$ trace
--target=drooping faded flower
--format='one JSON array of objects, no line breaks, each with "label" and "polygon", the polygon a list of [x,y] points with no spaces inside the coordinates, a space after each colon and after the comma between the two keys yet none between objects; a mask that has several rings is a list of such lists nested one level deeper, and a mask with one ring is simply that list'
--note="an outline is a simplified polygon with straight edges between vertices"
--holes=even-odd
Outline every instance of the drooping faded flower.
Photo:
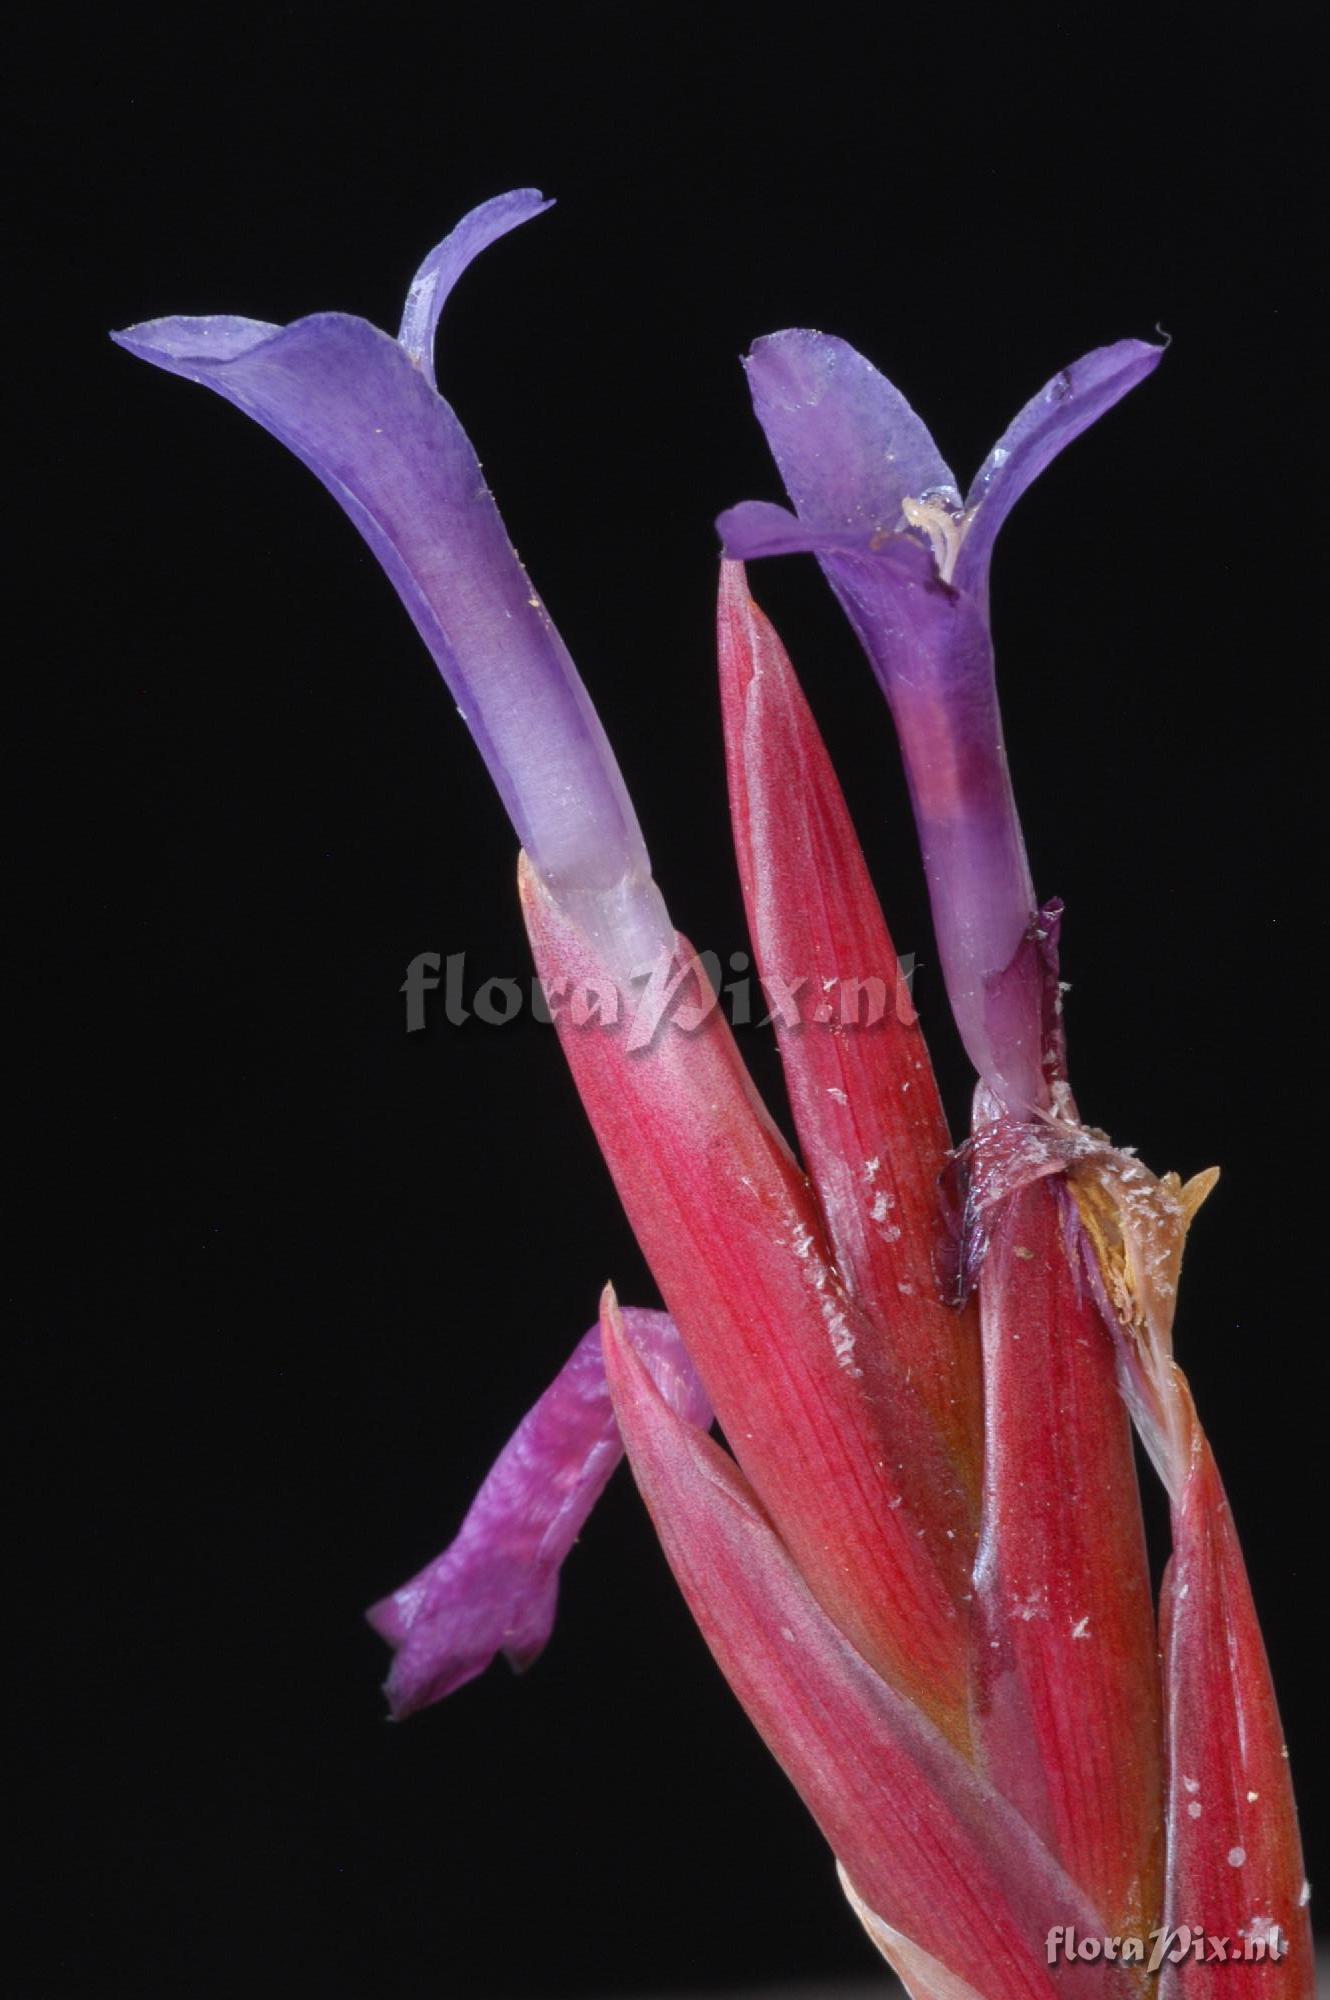
[{"label": "drooping faded flower", "polygon": [[[446,293],[477,250],[546,205],[530,190],[486,203],[432,253],[412,286],[398,339],[339,314],[278,327],[234,319],[159,320],[118,337],[132,352],[214,388],[290,446],[329,487],[384,564],[455,695],[522,841],[522,907],[550,1006],[589,1117],[669,1313],[621,1311],[614,1300],[513,1436],[447,1551],[370,1614],[396,1651],[388,1692],[398,1715],[450,1693],[500,1653],[526,1666],[550,1636],[560,1564],[624,1447],[682,1590],[723,1671],[825,1832],[854,1908],[914,1993],[940,2000],[1139,1992],[1139,1967],[1060,1954],[1051,1943],[1199,1920],[1293,1946],[1271,1971],[1289,1996],[1310,1991],[1295,1825],[1254,1618],[1212,1461],[1171,1358],[1171,1292],[1195,1189],[1156,1180],[1079,1123],[1063,1074],[1053,915],[1036,907],[1005,773],[987,622],[986,571],[994,530],[1030,477],[1157,358],[1132,342],[1091,359],[1017,421],[963,505],[919,422],[866,362],[817,336],[779,335],[754,360],[757,402],[799,513],[749,506],[726,520],[730,549],[753,554],[815,546],[883,677],[904,744],[953,1009],[981,1080],[966,1219],[979,1296],[960,1306],[942,1294],[955,1225],[942,1190],[950,1144],[918,1025],[834,775],[787,658],[733,560],[722,566],[719,654],[733,823],[749,922],[768,994],[814,996],[807,1014],[775,1011],[802,1165],[761,1106],[695,957],[666,914],[620,774],[573,665],[508,541],[465,432],[434,387],[431,345]],[[1168,1481],[1176,1510],[1164,1714],[1128,1429],[1129,1407]],[[851,1020],[834,1004],[842,986],[876,983],[894,1002]],[[1168,1976],[1190,1992],[1209,1969],[1184,1962]],[[642,975],[655,1005],[649,1033],[639,1033]],[[714,1410],[730,1450],[706,1435]]]}]

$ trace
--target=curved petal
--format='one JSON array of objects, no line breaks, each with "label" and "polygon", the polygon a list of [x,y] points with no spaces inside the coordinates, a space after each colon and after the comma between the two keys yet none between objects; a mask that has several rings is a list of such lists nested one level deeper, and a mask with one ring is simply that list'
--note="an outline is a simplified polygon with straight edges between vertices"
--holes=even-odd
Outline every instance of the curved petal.
[{"label": "curved petal", "polygon": [[[432,1563],[365,1615],[396,1653],[385,1689],[395,1720],[439,1700],[482,1673],[500,1651],[518,1671],[532,1665],[550,1638],[556,1611],[559,1570],[624,1453],[605,1376],[599,1323],[585,1335],[560,1373],[523,1420],[483,1483],[456,1538]],[[711,1423],[711,1409],[671,1320],[662,1312],[629,1308],[622,1314],[625,1333],[668,1406],[690,1423],[705,1429]]]},{"label": "curved petal", "polygon": [[475,257],[498,238],[554,205],[534,189],[520,189],[495,197],[472,210],[424,260],[410,286],[397,339],[412,361],[418,366],[431,386],[435,385],[434,342],[440,314],[453,287]]},{"label": "curved petal", "polygon": [[966,512],[971,515],[956,563],[954,579],[959,587],[983,595],[994,538],[1012,507],[1044,469],[1070,443],[1156,368],[1166,349],[1162,346],[1126,339],[1091,352],[1055,376],[1018,414],[981,467],[966,496]]},{"label": "curved petal", "polygon": [[484,758],[524,847],[556,899],[602,948],[633,966],[668,950],[672,937],[634,813],[612,752],[567,651],[516,555],[469,441],[455,415],[396,341],[358,318],[319,314],[282,328],[228,318],[152,321],[114,336],[123,347],[167,370],[208,386],[259,422],[311,468],[348,513],[394,584],[436,661]]},{"label": "curved petal", "polygon": [[117,345],[167,371],[197,381],[206,380],[206,371],[215,366],[241,359],[279,335],[283,329],[277,325],[235,316],[209,315],[192,317],[168,317],[142,323],[110,336]]},{"label": "curved petal", "polygon": [[892,531],[903,524],[902,501],[938,493],[959,504],[955,481],[926,427],[895,387],[845,340],[795,328],[757,340],[745,364],[754,407],[795,508],[806,525],[823,531],[850,529]]}]

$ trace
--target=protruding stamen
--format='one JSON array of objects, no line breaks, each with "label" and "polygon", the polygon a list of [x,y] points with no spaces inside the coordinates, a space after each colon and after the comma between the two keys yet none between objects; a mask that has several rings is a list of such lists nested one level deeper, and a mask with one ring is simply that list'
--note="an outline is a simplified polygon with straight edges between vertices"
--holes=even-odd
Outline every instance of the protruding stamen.
[{"label": "protruding stamen", "polygon": [[908,525],[922,530],[928,539],[943,582],[951,583],[960,550],[976,509],[961,510],[935,494],[919,498],[906,497],[901,504],[902,513]]}]

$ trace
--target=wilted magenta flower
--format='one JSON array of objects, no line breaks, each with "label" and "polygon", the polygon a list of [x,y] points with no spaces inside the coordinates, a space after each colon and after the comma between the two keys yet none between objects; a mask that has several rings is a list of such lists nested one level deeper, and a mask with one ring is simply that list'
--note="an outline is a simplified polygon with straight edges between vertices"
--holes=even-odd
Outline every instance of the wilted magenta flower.
[{"label": "wilted magenta flower", "polygon": [[[517,1671],[531,1666],[547,1644],[555,1622],[559,1571],[624,1452],[605,1374],[599,1321],[584,1337],[554,1381],[523,1421],[486,1478],[455,1541],[421,1573],[370,1610],[370,1623],[396,1650],[386,1690],[394,1718],[441,1699],[483,1671],[500,1652]],[[621,1314],[626,1337],[657,1392],[680,1418],[705,1430],[711,1423],[710,1407],[672,1322],[662,1313],[630,1308]]]},{"label": "wilted magenta flower", "polygon": [[[520,886],[531,943],[582,1099],[669,1313],[622,1311],[607,1289],[600,1320],[506,1446],[449,1549],[369,1614],[395,1650],[388,1695],[398,1715],[448,1694],[500,1654],[525,1667],[549,1638],[560,1564],[624,1447],[689,1606],[726,1676],[826,1834],[852,1906],[918,2000],[1023,2000],[1139,1994],[1145,1974],[1110,1951],[1068,1955],[1065,1945],[1200,1923],[1263,1960],[1220,1969],[1226,1995],[1311,1994],[1310,1949],[1295,1818],[1269,1678],[1223,1491],[1171,1349],[1172,1306],[1186,1225],[1209,1183],[1158,1180],[1079,1121],[1065,1080],[1056,995],[1056,913],[1037,906],[1006,774],[987,621],[987,566],[997,525],[1049,458],[1154,365],[1159,351],[1128,341],[1080,362],[1021,414],[962,503],[925,430],[892,388],[844,344],[792,333],[758,344],[749,374],[798,516],[759,502],[725,517],[731,553],[815,548],[879,671],[902,737],[953,1010],[980,1077],[965,1210],[979,1296],[958,1305],[942,1294],[958,1223],[942,1190],[951,1146],[917,1020],[900,1005],[848,1033],[830,1010],[777,1025],[802,1166],[765,1112],[718,1010],[635,1041],[629,1006],[580,1026],[555,997],[584,984],[625,994],[645,964],[700,992],[704,974],[667,917],[620,774],[578,677],[508,541],[465,434],[434,388],[430,347],[446,292],[478,249],[545,205],[527,190],[478,209],[425,261],[395,339],[339,314],[276,328],[238,319],[160,320],[118,337],[132,352],[215,388],[293,448],[329,487],[381,559],[455,694],[523,842]],[[732,818],[749,923],[764,980],[826,993],[846,976],[896,989],[896,956],[832,768],[787,658],[733,560],[722,565],[718,640]],[[1166,1478],[1175,1521],[1161,1679],[1127,1411]],[[1209,1965],[1186,1957],[1164,1966],[1164,1995],[1209,1991]],[[714,1409],[730,1450],[706,1435]]]}]

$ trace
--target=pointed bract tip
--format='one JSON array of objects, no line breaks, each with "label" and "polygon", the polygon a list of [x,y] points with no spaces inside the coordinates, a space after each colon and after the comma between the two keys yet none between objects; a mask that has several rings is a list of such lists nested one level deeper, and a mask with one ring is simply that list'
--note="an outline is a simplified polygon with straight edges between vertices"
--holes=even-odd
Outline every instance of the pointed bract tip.
[{"label": "pointed bract tip", "polygon": [[602,1290],[599,1303],[599,1324],[603,1349],[607,1349],[613,1343],[623,1343],[626,1339],[618,1297],[612,1281],[607,1281]]},{"label": "pointed bract tip", "polygon": [[723,610],[747,614],[755,607],[747,583],[746,568],[742,559],[723,552],[719,563],[718,602]]}]

